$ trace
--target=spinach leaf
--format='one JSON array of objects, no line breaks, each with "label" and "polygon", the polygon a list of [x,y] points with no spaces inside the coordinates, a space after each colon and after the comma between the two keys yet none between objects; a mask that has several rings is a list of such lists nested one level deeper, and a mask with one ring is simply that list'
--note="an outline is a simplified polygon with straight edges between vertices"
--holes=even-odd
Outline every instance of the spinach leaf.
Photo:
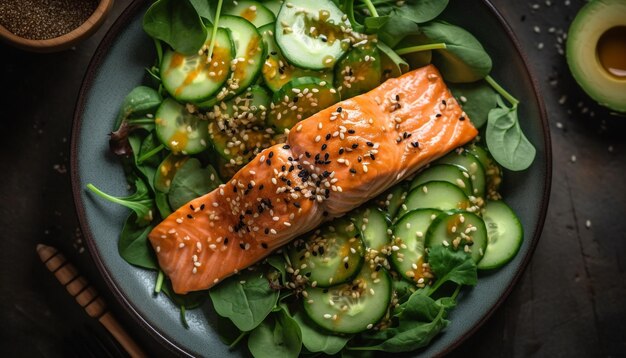
[{"label": "spinach leaf", "polygon": [[477,39],[471,34],[463,28],[453,25],[443,21],[434,21],[421,26],[422,33],[427,36],[430,41],[437,43],[446,43],[446,50],[437,50],[433,56],[433,62],[439,69],[446,80],[452,82],[473,82],[482,79],[490,73],[492,67],[492,63],[491,59]]},{"label": "spinach leaf", "polygon": [[142,118],[137,120],[130,120],[134,117],[142,117],[149,113],[154,113],[162,101],[161,95],[155,90],[146,86],[137,86],[125,97],[116,120],[115,129],[110,135],[109,144],[112,152],[118,156],[127,157],[132,156],[132,149],[128,140],[130,134],[139,129],[153,130],[154,125],[154,120],[146,118]]},{"label": "spinach leaf", "polygon": [[445,308],[432,299],[417,292],[412,295],[403,311],[399,320],[398,326],[375,332],[365,332],[364,338],[380,342],[374,345],[355,347],[350,347],[351,350],[376,350],[388,352],[405,352],[414,350],[428,345],[432,339],[444,329],[450,322],[444,319]]},{"label": "spinach leaf", "polygon": [[287,314],[284,310],[280,310],[266,319],[257,327],[251,332],[248,341],[248,347],[250,351],[255,358],[276,358],[274,357],[296,358],[299,356],[302,346],[302,334],[297,322]]},{"label": "spinach leaf", "polygon": [[[138,151],[133,151],[139,154],[136,157],[136,163],[139,165],[143,164],[152,166],[156,167],[160,164],[161,158],[157,155],[164,149],[164,145],[160,141],[157,136],[155,131],[152,131],[144,138]],[[154,173],[153,173],[150,178],[154,178]]]},{"label": "spinach leaf", "polygon": [[163,219],[170,215],[173,212],[170,206],[168,201],[167,194],[159,191],[155,189],[155,203],[160,215]]},{"label": "spinach leaf", "polygon": [[128,144],[130,145],[132,156],[122,158],[122,163],[125,168],[128,183],[133,185],[137,179],[137,175],[147,184],[151,192],[154,193],[153,180],[156,170],[155,168],[149,165],[142,165],[137,163],[143,142],[142,137],[138,135],[138,131],[128,136]]},{"label": "spinach leaf", "polygon": [[519,123],[516,103],[510,108],[505,104],[500,96],[497,97],[498,106],[489,112],[486,133],[486,142],[490,152],[495,160],[501,165],[506,168],[513,171],[519,171],[527,169],[533,162],[537,151],[524,134]]},{"label": "spinach leaf", "polygon": [[312,323],[308,317],[299,311],[292,317],[298,324],[302,333],[302,344],[311,352],[322,352],[329,355],[333,355],[341,351],[351,337],[342,336],[338,336],[323,332],[319,330],[314,323]]},{"label": "spinach leaf", "polygon": [[431,63],[433,50],[440,48],[446,48],[446,44],[432,44],[426,36],[422,34],[412,35],[407,36],[399,42],[395,48],[396,53],[404,58],[411,68],[417,68],[425,66]]},{"label": "spinach leaf", "polygon": [[185,307],[185,309],[194,309],[201,306],[207,299],[209,295],[207,290],[199,291],[193,291],[186,294],[179,294],[174,291],[171,285],[171,281],[167,280],[162,288],[162,292],[166,294],[177,306],[181,307]]},{"label": "spinach leaf", "polygon": [[155,89],[145,86],[137,86],[124,98],[116,122],[116,130],[121,125],[123,120],[133,117],[143,116],[149,113],[154,113],[162,101],[161,97]]},{"label": "spinach leaf", "polygon": [[383,42],[392,48],[396,47],[397,44],[405,37],[412,34],[418,34],[419,30],[418,25],[414,22],[408,19],[401,17],[393,17],[392,21],[387,21],[383,27],[377,32],[378,34],[379,40]]},{"label": "spinach leaf", "polygon": [[268,315],[276,305],[279,295],[279,291],[271,288],[264,272],[257,270],[248,270],[238,275],[233,276],[210,290],[210,296],[216,311],[220,315],[228,318],[242,331],[250,331],[259,325]]},{"label": "spinach leaf", "polygon": [[147,34],[156,39],[161,40],[169,45],[177,52],[187,55],[193,55],[202,47],[207,38],[207,30],[198,12],[189,0],[159,0],[152,4],[144,16],[143,23],[144,30]]},{"label": "spinach leaf", "polygon": [[[473,83],[463,84],[452,84],[449,86],[454,96],[458,99],[463,109],[469,117],[472,123],[476,128],[480,128],[487,123],[488,113],[497,106],[497,100],[498,94],[485,81],[481,80]],[[466,103],[459,99],[462,97],[466,99]]]},{"label": "spinach leaf", "polygon": [[476,265],[470,256],[466,253],[462,251],[455,251],[442,246],[436,246],[431,248],[428,254],[428,261],[432,271],[435,275],[436,279],[435,283],[430,290],[430,295],[434,292],[444,283],[449,281],[461,285],[469,285],[473,286],[477,284],[477,269]]},{"label": "spinach leaf", "polygon": [[149,269],[157,269],[156,259],[147,237],[153,226],[142,226],[137,224],[137,217],[135,213],[131,213],[125,221],[118,243],[118,251],[120,255],[124,260],[133,265]]},{"label": "spinach leaf", "polygon": [[191,4],[194,8],[200,17],[208,20],[211,21],[213,20],[214,9],[212,9],[212,1],[210,0],[189,0]]},{"label": "spinach leaf", "polygon": [[193,157],[186,161],[182,167],[178,169],[172,181],[168,195],[168,200],[171,207],[177,209],[190,201],[198,197],[208,193],[218,187],[221,183],[218,175],[214,168],[210,165],[202,169],[201,162]]},{"label": "spinach leaf", "polygon": [[391,16],[381,16],[377,17],[366,17],[364,20],[364,24],[367,32],[370,33],[375,33],[383,27],[391,18]]},{"label": "spinach leaf", "polygon": [[398,77],[404,73],[409,71],[409,66],[407,62],[399,56],[398,57],[397,53],[383,42],[379,41],[377,45],[381,55],[381,67],[383,78],[384,79],[395,77]]},{"label": "spinach leaf", "polygon": [[284,283],[286,282],[286,274],[287,276],[286,267],[286,263],[284,259],[281,255],[277,254],[273,254],[267,258],[267,263],[277,270],[280,275],[283,284]]},{"label": "spinach leaf", "polygon": [[396,11],[396,13],[417,23],[424,23],[434,19],[444,11],[448,4],[448,0],[413,0],[415,1],[408,0],[404,5],[399,7]]},{"label": "spinach leaf", "polygon": [[109,201],[126,207],[132,210],[136,215],[136,224],[146,226],[153,220],[153,201],[150,196],[148,188],[144,181],[139,178],[135,179],[135,187],[136,191],[132,195],[124,197],[116,197],[103,192],[90,183],[86,185],[88,189],[97,195]]}]

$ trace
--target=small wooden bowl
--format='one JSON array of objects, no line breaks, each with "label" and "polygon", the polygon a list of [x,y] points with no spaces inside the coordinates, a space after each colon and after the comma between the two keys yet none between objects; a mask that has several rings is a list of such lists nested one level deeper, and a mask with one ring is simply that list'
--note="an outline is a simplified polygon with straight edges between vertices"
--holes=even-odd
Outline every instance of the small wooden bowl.
[{"label": "small wooden bowl", "polygon": [[100,0],[98,6],[87,20],[78,27],[66,34],[53,38],[42,40],[27,39],[16,35],[10,32],[4,26],[0,25],[0,39],[13,46],[28,51],[42,53],[47,53],[60,51],[69,48],[91,35],[99,28],[111,9],[113,4],[113,0]]}]

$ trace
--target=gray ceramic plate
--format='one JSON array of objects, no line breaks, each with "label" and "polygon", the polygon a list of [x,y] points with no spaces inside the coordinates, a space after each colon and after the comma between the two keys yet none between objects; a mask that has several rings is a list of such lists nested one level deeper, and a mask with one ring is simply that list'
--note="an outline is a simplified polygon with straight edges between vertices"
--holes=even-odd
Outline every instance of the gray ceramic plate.
[{"label": "gray ceramic plate", "polygon": [[[130,266],[118,255],[116,243],[124,220],[128,213],[125,208],[95,198],[85,190],[86,183],[93,183],[106,192],[121,195],[126,194],[126,186],[121,166],[108,151],[108,136],[123,98],[134,87],[142,83],[145,77],[144,68],[153,62],[154,54],[152,42],[142,30],[141,22],[145,4],[136,0],[120,17],[101,43],[89,67],[80,95],[75,115],[72,142],[72,178],[76,205],[82,228],[95,263],[121,304],[145,329],[174,353],[218,357],[244,355],[241,351],[229,352],[216,335],[216,318],[209,301],[204,307],[188,312],[189,329],[184,329],[180,323],[178,309],[163,295],[154,298],[152,292],[156,273]],[[445,15],[450,21],[471,31],[483,44],[492,57],[495,65],[493,75],[521,100],[520,115],[522,126],[537,149],[537,158],[530,170],[520,173],[507,173],[504,190],[506,200],[519,215],[526,234],[522,249],[513,261],[497,272],[480,278],[478,286],[474,290],[464,292],[457,307],[450,316],[452,323],[428,348],[417,353],[430,356],[450,351],[476,330],[505,298],[527,264],[538,241],[545,216],[549,194],[551,170],[551,155],[548,128],[541,98],[511,30],[491,5],[485,0],[452,1]]]}]

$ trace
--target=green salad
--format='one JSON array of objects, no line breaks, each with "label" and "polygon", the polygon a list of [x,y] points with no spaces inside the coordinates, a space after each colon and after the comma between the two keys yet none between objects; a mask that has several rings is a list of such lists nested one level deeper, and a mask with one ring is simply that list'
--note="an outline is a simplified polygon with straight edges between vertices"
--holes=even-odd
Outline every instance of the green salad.
[{"label": "green salad", "polygon": [[[361,356],[364,351],[406,352],[425,347],[451,323],[446,319],[463,287],[476,286],[480,271],[496,270],[514,258],[523,241],[523,229],[515,213],[503,202],[499,190],[505,170],[517,171],[529,168],[536,152],[521,130],[517,113],[519,102],[491,77],[492,61],[478,40],[469,31],[439,19],[448,0],[239,0],[157,0],[143,16],[143,29],[155,41],[155,63],[146,69],[149,80],[126,95],[110,136],[110,150],[119,157],[134,194],[116,198],[89,184],[88,188],[96,195],[132,209],[120,233],[119,254],[131,265],[158,271],[154,294],[167,294],[180,309],[182,325],[189,330],[184,313],[209,301],[219,315],[218,334],[232,348],[245,344],[254,358],[326,355]],[[265,260],[206,291],[177,295],[160,269],[147,237],[154,226],[190,200],[215,190],[266,147],[284,142],[285,133],[304,119],[340,101],[367,92],[388,79],[429,64],[434,64],[480,133],[476,140],[436,161],[378,197],[286,245]]]}]

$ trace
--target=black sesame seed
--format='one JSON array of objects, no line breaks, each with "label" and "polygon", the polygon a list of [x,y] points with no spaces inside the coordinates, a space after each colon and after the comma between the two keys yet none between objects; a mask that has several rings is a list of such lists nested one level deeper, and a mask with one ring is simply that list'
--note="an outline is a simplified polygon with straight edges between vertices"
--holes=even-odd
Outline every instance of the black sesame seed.
[{"label": "black sesame seed", "polygon": [[194,206],[191,204],[189,206],[192,211],[195,210]]},{"label": "black sesame seed", "polygon": [[336,111],[337,113],[341,113],[343,109],[340,105],[339,107],[337,107]]},{"label": "black sesame seed", "polygon": [[[326,211],[325,211],[321,214],[325,217],[326,217],[330,214]],[[320,253],[323,254],[323,250],[324,249],[320,248]]]},{"label": "black sesame seed", "polygon": [[354,174],[356,174],[357,171],[353,168],[352,167],[349,171]]},{"label": "black sesame seed", "polygon": [[358,147],[358,143],[355,143],[351,145],[352,149],[356,149]]},{"label": "black sesame seed", "polygon": [[323,144],[321,147],[322,152],[324,150],[326,150],[327,146],[327,144]]},{"label": "black sesame seed", "polygon": [[375,157],[375,155],[374,154],[370,154],[370,156],[372,160],[376,160]]},{"label": "black sesame seed", "polygon": [[237,187],[235,186],[233,186],[233,192],[237,193],[235,192],[237,192]]},{"label": "black sesame seed", "polygon": [[261,246],[265,249],[269,248],[268,247],[267,243],[263,242],[262,241]]},{"label": "black sesame seed", "polygon": [[290,149],[290,146],[288,145],[285,145],[281,148],[288,150],[286,149]]},{"label": "black sesame seed", "polygon": [[343,147],[339,149],[339,155],[343,154],[344,152],[344,148]]},{"label": "black sesame seed", "polygon": [[329,133],[328,133],[325,138],[327,140],[329,140],[331,138],[331,134]]},{"label": "black sesame seed", "polygon": [[272,158],[274,154],[273,150],[272,152],[271,150],[268,156],[270,158]]},{"label": "black sesame seed", "polygon": [[201,204],[200,209],[200,210],[204,210],[205,206],[205,204]]},{"label": "black sesame seed", "polygon": [[349,129],[347,132],[350,134],[355,134],[355,130],[353,129]]},{"label": "black sesame seed", "polygon": [[268,166],[271,166],[271,161],[272,160],[268,159],[267,158],[266,163]]},{"label": "black sesame seed", "polygon": [[350,263],[346,262],[344,264],[345,269],[348,269],[349,268],[349,264]]},{"label": "black sesame seed", "polygon": [[250,183],[248,183],[247,187],[248,189],[252,189],[253,187],[254,186]]},{"label": "black sesame seed", "polygon": [[399,94],[396,94],[395,97],[396,101],[399,101],[400,99],[400,98]]},{"label": "black sesame seed", "polygon": [[464,121],[465,119],[464,115],[463,117],[462,115],[459,119],[460,121]]},{"label": "black sesame seed", "polygon": [[441,113],[437,113],[435,116],[437,117],[435,118],[438,118],[442,116],[442,114]]},{"label": "black sesame seed", "polygon": [[266,235],[269,234],[269,228],[265,228],[264,232]]},{"label": "black sesame seed", "polygon": [[242,250],[246,249],[245,248],[245,244],[244,243],[240,243],[239,245]]},{"label": "black sesame seed", "polygon": [[225,239],[224,237],[224,241],[223,241],[225,245],[227,245],[229,240],[227,236]]},{"label": "black sesame seed", "polygon": [[264,184],[262,184],[259,186],[259,190],[263,190],[264,188]]},{"label": "black sesame seed", "polygon": [[362,161],[362,157],[360,156],[358,156],[357,160],[360,164]]},{"label": "black sesame seed", "polygon": [[419,146],[419,142],[415,141],[416,142],[412,142],[411,144],[414,148],[418,148]]},{"label": "black sesame seed", "polygon": [[367,146],[372,147],[375,145],[373,143],[368,141],[367,143],[366,141]]},{"label": "black sesame seed", "polygon": [[193,219],[193,216],[191,214],[187,214],[187,218],[192,219]]},{"label": "black sesame seed", "polygon": [[293,203],[293,204],[296,208],[300,208],[301,207],[300,203],[296,202]]}]

